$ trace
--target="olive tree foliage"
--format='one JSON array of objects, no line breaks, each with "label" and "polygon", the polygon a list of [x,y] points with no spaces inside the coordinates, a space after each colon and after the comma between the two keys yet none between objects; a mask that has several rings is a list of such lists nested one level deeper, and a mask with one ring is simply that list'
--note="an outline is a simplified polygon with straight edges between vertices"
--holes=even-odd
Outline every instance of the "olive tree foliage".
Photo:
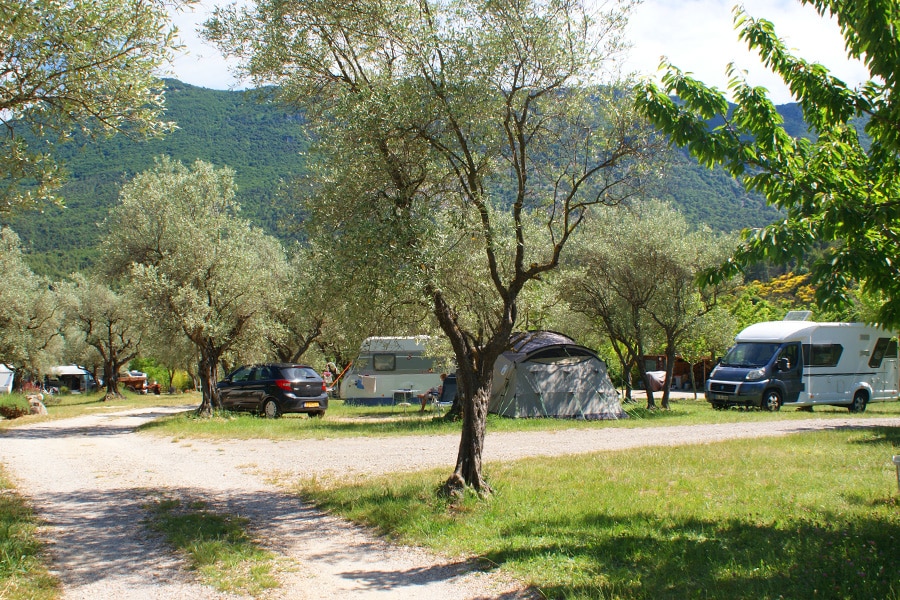
[{"label": "olive tree foliage", "polygon": [[88,346],[94,349],[102,361],[107,400],[123,396],[118,388],[119,370],[138,355],[145,335],[145,325],[140,318],[141,308],[129,294],[114,291],[96,277],[89,277],[76,273],[70,282],[64,286],[63,295],[65,299],[66,319],[73,327],[68,330],[76,335]]},{"label": "olive tree foliage", "polygon": [[249,334],[260,331],[272,305],[280,299],[276,274],[285,271],[283,250],[277,241],[239,217],[239,207],[234,198],[233,173],[227,168],[218,169],[200,160],[189,167],[167,158],[159,158],[153,168],[138,175],[122,188],[119,205],[112,210],[107,223],[109,231],[103,243],[109,274],[126,276],[141,300],[143,310],[175,336],[185,335],[196,348],[200,359],[198,368],[203,397],[198,413],[204,416],[221,407],[216,387],[220,359],[226,352],[260,343],[258,337]]},{"label": "olive tree foliage", "polygon": [[676,356],[682,345],[687,345],[705,319],[717,305],[720,295],[734,289],[736,283],[732,279],[718,285],[701,286],[698,282],[700,273],[724,259],[733,247],[733,241],[727,236],[715,235],[706,228],[694,229],[674,207],[658,201],[635,202],[628,210],[596,211],[579,232],[571,254],[572,270],[568,271],[562,290],[573,309],[589,317],[605,329],[626,372],[631,364],[636,364],[647,389],[648,409],[656,406],[642,356],[655,347],[661,347],[667,358],[666,379],[661,404],[663,408],[668,408],[669,393]]},{"label": "olive tree foliage", "polygon": [[[660,86],[646,82],[637,96],[639,108],[679,146],[686,147],[699,162],[709,166],[720,164],[749,189],[764,194],[768,203],[785,211],[786,219],[761,229],[744,231],[744,240],[732,258],[708,278],[719,281],[760,260],[769,259],[781,263],[807,259],[818,303],[827,308],[848,304],[854,283],[867,295],[882,300],[875,320],[890,327],[900,326],[900,260],[898,238],[900,218],[900,129],[896,128],[900,117],[900,14],[894,1],[840,2],[829,0],[799,0],[824,15],[835,17],[843,33],[848,56],[864,60],[872,79],[854,90],[832,75],[825,66],[796,58],[776,35],[773,24],[736,9],[739,36],[758,52],[765,64],[787,83],[815,139],[790,137],[765,89],[749,85],[731,65],[729,89],[736,105],[731,112],[723,92],[705,85],[668,63]],[[815,252],[822,243],[828,244],[824,252]]]},{"label": "olive tree foliage", "polygon": [[[528,283],[557,267],[562,251],[590,205],[615,204],[632,195],[653,142],[623,88],[588,84],[613,71],[621,46],[620,36],[632,1],[587,7],[578,0],[543,2],[364,0],[341,2],[259,0],[248,7],[221,8],[207,24],[207,34],[227,54],[239,58],[240,72],[258,84],[276,84],[277,99],[304,111],[313,124],[317,142],[314,166],[316,196],[306,207],[314,224],[362,285],[377,289],[390,303],[425,302],[453,349],[463,404],[463,427],[456,467],[443,489],[453,493],[469,487],[482,494],[491,491],[482,474],[481,458],[494,359],[505,349],[518,318],[517,300]],[[472,263],[450,269],[444,266],[463,247],[474,254]],[[480,281],[474,288],[460,289],[455,282],[462,276]],[[539,219],[541,227],[529,230],[529,219]]]},{"label": "olive tree foliage", "polygon": [[60,296],[51,282],[33,273],[25,261],[18,236],[7,226],[0,229],[0,271],[5,279],[0,289],[0,361],[36,376],[46,373],[49,367],[58,364],[64,341],[61,331],[64,312]]},{"label": "olive tree foliage", "polygon": [[310,246],[297,244],[293,247],[284,272],[278,273],[278,286],[284,296],[271,313],[272,322],[263,333],[276,359],[283,362],[297,362],[319,341],[328,330],[332,317],[329,311],[330,295],[326,293],[329,274],[322,254],[314,251]]},{"label": "olive tree foliage", "polygon": [[176,31],[169,23],[169,11],[193,4],[196,0],[100,0],[88,2],[72,2],[64,0],[0,0],[0,208],[0,214],[31,206],[40,200],[50,199],[63,178],[62,168],[52,157],[53,145],[77,131],[87,135],[107,135],[121,131],[139,135],[156,135],[170,128],[170,124],[160,120],[164,105],[162,85],[155,72],[170,60],[178,46]]}]

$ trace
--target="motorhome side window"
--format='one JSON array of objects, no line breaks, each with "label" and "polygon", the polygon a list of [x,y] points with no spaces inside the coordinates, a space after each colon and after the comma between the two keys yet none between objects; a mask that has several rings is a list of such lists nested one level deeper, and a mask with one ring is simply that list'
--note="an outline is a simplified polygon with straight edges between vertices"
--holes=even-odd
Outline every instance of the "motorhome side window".
[{"label": "motorhome side window", "polygon": [[870,368],[880,368],[883,358],[897,358],[897,341],[889,338],[879,338],[876,343],[868,364]]},{"label": "motorhome side window", "polygon": [[811,367],[832,367],[837,365],[843,350],[842,344],[803,344],[804,360],[805,364]]},{"label": "motorhome side window", "polygon": [[396,356],[393,354],[373,354],[372,359],[373,367],[375,371],[394,371],[396,368]]}]

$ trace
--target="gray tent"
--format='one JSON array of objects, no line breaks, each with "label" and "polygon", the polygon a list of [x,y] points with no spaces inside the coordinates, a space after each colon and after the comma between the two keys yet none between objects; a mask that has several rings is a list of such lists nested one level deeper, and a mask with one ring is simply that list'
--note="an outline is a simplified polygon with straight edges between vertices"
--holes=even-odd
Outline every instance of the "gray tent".
[{"label": "gray tent", "polygon": [[605,362],[588,348],[576,345],[572,339],[557,333],[546,331],[533,331],[511,335],[510,349],[498,358],[494,366],[492,391],[488,411],[495,414],[511,417],[546,417],[592,419],[611,419],[628,418],[620,404],[617,392],[609,379]]}]

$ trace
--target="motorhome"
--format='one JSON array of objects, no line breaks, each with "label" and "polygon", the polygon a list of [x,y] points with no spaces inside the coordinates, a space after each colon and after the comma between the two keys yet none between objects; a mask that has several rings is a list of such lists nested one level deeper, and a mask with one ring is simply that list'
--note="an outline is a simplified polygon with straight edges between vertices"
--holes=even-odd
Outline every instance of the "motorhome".
[{"label": "motorhome", "polygon": [[368,405],[388,405],[400,401],[416,403],[415,396],[441,385],[438,360],[426,354],[427,337],[369,337],[362,344],[358,356],[342,379],[340,386],[340,396],[347,404]]},{"label": "motorhome", "polygon": [[898,399],[898,353],[896,333],[861,323],[812,322],[796,320],[755,323],[741,331],[735,338],[735,344],[713,369],[706,384],[706,398],[716,410],[733,406],[759,407],[766,410],[777,410],[782,406],[811,407],[817,405],[846,406],[850,412],[863,412],[868,403]]}]

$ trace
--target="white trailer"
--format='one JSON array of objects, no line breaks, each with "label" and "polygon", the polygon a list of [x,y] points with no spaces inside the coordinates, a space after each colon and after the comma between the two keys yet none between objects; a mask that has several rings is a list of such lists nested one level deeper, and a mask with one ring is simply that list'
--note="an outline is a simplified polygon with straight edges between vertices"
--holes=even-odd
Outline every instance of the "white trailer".
[{"label": "white trailer", "polygon": [[369,337],[362,344],[358,356],[342,379],[340,386],[340,396],[347,404],[368,405],[388,405],[398,401],[416,402],[413,397],[441,385],[440,374],[435,366],[440,362],[426,353],[427,336],[413,337]]},{"label": "white trailer", "polygon": [[845,406],[852,412],[863,412],[868,403],[898,399],[899,386],[897,333],[860,323],[826,323],[786,320],[758,323],[747,327],[735,337],[735,344],[712,371],[706,385],[706,399],[717,409],[736,405],[755,406],[769,410],[777,410],[782,406],[810,407],[816,405],[832,405]]}]

